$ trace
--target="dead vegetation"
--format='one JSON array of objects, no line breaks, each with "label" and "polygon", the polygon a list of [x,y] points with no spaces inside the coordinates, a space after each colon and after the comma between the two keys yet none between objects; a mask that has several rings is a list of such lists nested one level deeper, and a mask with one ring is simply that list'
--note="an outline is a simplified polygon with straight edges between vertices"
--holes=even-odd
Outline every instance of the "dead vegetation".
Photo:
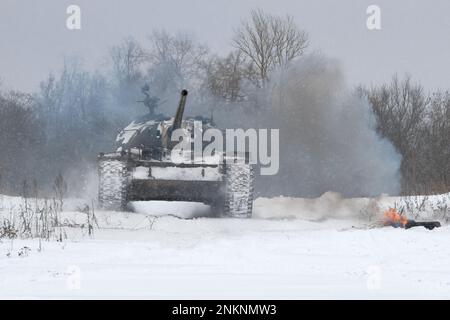
[{"label": "dead vegetation", "polygon": [[407,214],[410,218],[419,220],[424,218],[428,218],[441,221],[446,223],[450,223],[450,193],[447,194],[430,196],[405,196],[396,201],[394,207],[402,214]]},{"label": "dead vegetation", "polygon": [[80,228],[87,231],[88,236],[92,236],[94,232],[94,226],[98,226],[94,210],[94,203],[90,205],[86,204],[77,210],[87,215],[84,223],[78,223],[68,220],[67,218],[63,219],[61,214],[64,209],[64,200],[67,190],[67,185],[60,173],[55,180],[53,188],[55,196],[51,199],[40,199],[38,192],[39,188],[35,180],[30,184],[25,180],[22,185],[22,190],[21,199],[19,203],[8,208],[2,207],[3,214],[0,217],[0,239],[28,239],[35,238],[46,241],[55,240],[61,242],[67,239],[66,228]]}]

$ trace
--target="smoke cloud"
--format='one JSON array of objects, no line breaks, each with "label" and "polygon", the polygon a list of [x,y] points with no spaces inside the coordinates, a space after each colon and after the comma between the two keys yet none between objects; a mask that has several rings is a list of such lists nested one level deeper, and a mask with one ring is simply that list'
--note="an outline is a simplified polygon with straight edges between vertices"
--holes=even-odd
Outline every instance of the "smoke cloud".
[{"label": "smoke cloud", "polygon": [[277,72],[271,79],[264,92],[260,93],[262,101],[259,107],[250,112],[237,108],[230,114],[222,114],[218,120],[225,126],[280,128],[280,170],[276,176],[258,176],[257,187],[258,194],[267,196],[280,195],[315,197],[329,191],[339,192],[345,196],[374,196],[384,193],[395,195],[400,192],[400,176],[399,171],[401,158],[391,143],[378,135],[375,128],[376,120],[367,101],[358,96],[346,87],[344,76],[338,61],[317,55],[307,55],[283,70]]}]

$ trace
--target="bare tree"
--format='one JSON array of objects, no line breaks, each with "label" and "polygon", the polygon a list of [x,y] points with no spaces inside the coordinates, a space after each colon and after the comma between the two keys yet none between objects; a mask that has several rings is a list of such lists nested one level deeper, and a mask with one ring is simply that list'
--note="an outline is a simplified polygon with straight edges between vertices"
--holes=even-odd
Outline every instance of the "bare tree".
[{"label": "bare tree", "polygon": [[10,192],[18,192],[20,189],[20,181],[26,178],[35,177],[35,168],[39,166],[34,156],[39,153],[39,148],[42,135],[41,129],[34,113],[34,102],[31,95],[18,92],[11,92],[0,96],[0,151],[0,173],[2,176],[3,187]]},{"label": "bare tree", "polygon": [[83,186],[86,163],[92,161],[93,155],[109,146],[113,139],[116,127],[113,122],[115,118],[116,110],[109,101],[109,87],[105,78],[99,74],[91,74],[76,64],[65,64],[61,72],[54,76],[49,76],[47,80],[41,83],[41,90],[34,95],[36,102],[36,114],[39,120],[39,126],[43,131],[43,143],[38,147],[39,153],[34,154],[34,161],[39,164],[37,180],[44,185],[50,186],[54,177],[54,172],[61,172],[66,176],[69,171],[80,169],[78,176],[69,177],[70,185],[76,189]]},{"label": "bare tree", "polygon": [[424,156],[424,160],[428,165],[429,170],[426,173],[431,185],[430,187],[431,191],[443,193],[450,191],[450,92],[438,92],[434,93],[431,99],[430,108],[428,114],[427,129],[426,134],[422,137],[426,141],[425,145],[426,151]]},{"label": "bare tree", "polygon": [[251,60],[254,65],[259,72],[259,77],[263,85],[268,80],[270,71],[276,67],[284,66],[292,60],[302,55],[309,44],[308,35],[305,31],[301,30],[294,22],[292,16],[281,17],[267,14],[261,10],[252,10],[251,17],[248,21],[244,21],[240,27],[235,31],[235,35],[233,40],[235,47]]},{"label": "bare tree", "polygon": [[188,34],[179,33],[173,36],[165,31],[155,31],[149,37],[151,44],[151,48],[149,56],[151,65],[148,71],[150,79],[157,91],[162,93],[172,88],[178,90],[180,86],[186,85],[188,82],[190,87],[196,87],[203,81],[207,67],[207,59],[209,50],[206,46],[196,43],[193,37]]},{"label": "bare tree", "polygon": [[423,87],[418,84],[413,84],[410,76],[406,76],[404,80],[400,80],[396,74],[390,83],[382,85],[379,87],[374,87],[366,92],[367,96],[378,119],[378,130],[384,136],[390,137],[396,147],[402,154],[406,153],[411,145],[417,146],[418,142],[418,133],[423,127],[427,107],[429,103],[429,99],[425,93]]},{"label": "bare tree", "polygon": [[208,70],[207,85],[214,96],[221,98],[228,102],[244,101],[247,97],[247,93],[245,91],[245,81],[255,82],[256,78],[256,73],[252,65],[245,60],[242,53],[239,51],[229,53],[225,58],[216,57],[212,62]]},{"label": "bare tree", "polygon": [[146,52],[138,42],[132,37],[128,37],[122,41],[119,45],[113,46],[110,50],[110,54],[112,61],[113,65],[113,69],[117,78],[121,81],[128,83],[134,82],[140,79],[142,75],[142,67],[148,56]]},{"label": "bare tree", "polygon": [[448,94],[437,93],[431,98],[424,91],[423,87],[418,84],[413,84],[408,75],[402,81],[395,75],[390,83],[368,89],[360,89],[361,93],[367,97],[377,118],[377,128],[379,133],[391,141],[402,156],[401,172],[402,176],[402,191],[406,194],[431,193],[448,191],[449,186],[450,140],[449,122],[450,118],[450,99]]},{"label": "bare tree", "polygon": [[112,64],[112,69],[114,78],[112,80],[114,100],[124,111],[123,118],[128,119],[135,116],[139,111],[139,106],[137,102],[141,96],[141,88],[144,83],[144,76],[143,72],[145,69],[144,65],[148,60],[148,55],[146,51],[136,40],[130,37],[124,39],[121,43],[112,47],[109,52]]}]

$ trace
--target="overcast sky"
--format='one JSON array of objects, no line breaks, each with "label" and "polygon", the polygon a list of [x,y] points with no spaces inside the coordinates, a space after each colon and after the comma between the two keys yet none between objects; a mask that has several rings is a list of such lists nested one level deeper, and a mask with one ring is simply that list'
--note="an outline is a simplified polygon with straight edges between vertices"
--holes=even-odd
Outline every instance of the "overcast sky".
[{"label": "overcast sky", "polygon": [[[101,67],[109,47],[129,35],[146,42],[146,36],[154,29],[164,28],[170,31],[186,31],[194,34],[198,40],[207,43],[212,50],[218,53],[230,50],[233,30],[243,18],[248,17],[251,8],[261,8],[273,14],[291,14],[299,26],[309,32],[311,40],[310,52],[319,51],[328,56],[340,60],[350,85],[359,83],[374,84],[388,80],[392,74],[408,72],[428,88],[450,88],[450,0],[339,0],[172,0],[27,0],[0,0],[0,75],[5,89],[35,90],[42,79],[51,71],[60,70],[64,56],[78,55],[82,57],[86,68],[92,69]],[[74,31],[66,28],[66,7],[71,4],[80,5],[82,12],[82,29]],[[381,9],[382,31],[369,31],[366,27],[366,9],[371,4],[377,4]]]}]

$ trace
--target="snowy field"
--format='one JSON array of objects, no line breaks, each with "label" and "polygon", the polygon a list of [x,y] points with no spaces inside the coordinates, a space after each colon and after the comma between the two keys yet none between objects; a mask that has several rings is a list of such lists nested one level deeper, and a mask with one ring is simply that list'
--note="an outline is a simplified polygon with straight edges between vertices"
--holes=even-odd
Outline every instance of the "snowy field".
[{"label": "snowy field", "polygon": [[[400,205],[401,201],[395,198],[365,199],[342,199],[336,194],[329,193],[317,199],[260,198],[255,201],[254,218],[247,220],[205,218],[183,219],[173,216],[155,217],[160,214],[179,214],[187,217],[207,214],[208,208],[199,204],[135,203],[135,212],[118,213],[95,210],[97,222],[91,236],[86,229],[80,227],[86,219],[86,215],[76,209],[83,201],[67,201],[60,220],[65,221],[64,233],[68,236],[62,242],[31,239],[2,239],[0,243],[0,298],[85,298],[252,299],[329,298],[333,299],[428,298],[450,298],[450,228],[436,212],[449,202],[450,194],[428,199],[415,198],[405,203],[424,204],[414,218],[437,218],[443,222],[443,227],[430,231],[423,228],[398,229],[378,225],[379,213],[390,206]],[[6,216],[24,200],[4,196],[0,201],[2,215]]]}]

